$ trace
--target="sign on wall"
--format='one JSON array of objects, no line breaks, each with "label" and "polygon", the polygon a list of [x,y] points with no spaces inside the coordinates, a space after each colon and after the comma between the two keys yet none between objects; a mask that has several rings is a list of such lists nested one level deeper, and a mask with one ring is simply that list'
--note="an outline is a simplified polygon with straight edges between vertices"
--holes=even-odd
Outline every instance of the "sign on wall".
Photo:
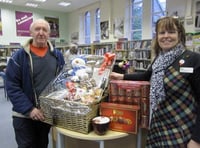
[{"label": "sign on wall", "polygon": [[1,8],[0,10],[0,35],[2,35],[2,26],[1,13]]},{"label": "sign on wall", "polygon": [[71,35],[71,43],[78,43],[79,39],[79,33],[77,32],[73,32]]},{"label": "sign on wall", "polygon": [[48,22],[50,26],[51,34],[50,32],[50,37],[57,37],[55,38],[59,37],[59,19],[58,18],[46,17],[45,16],[45,20],[48,21]]},{"label": "sign on wall", "polygon": [[114,37],[117,38],[123,38],[124,36],[124,18],[115,18],[114,21],[113,27],[114,33]]},{"label": "sign on wall", "polygon": [[101,39],[104,40],[105,39],[109,39],[109,29],[108,31],[109,27],[109,21],[103,21],[105,22],[100,22],[101,35]]},{"label": "sign on wall", "polygon": [[23,12],[17,11],[15,12],[16,18],[16,32],[17,36],[30,36],[29,28],[31,24],[33,21],[33,17],[32,13],[28,12]]}]

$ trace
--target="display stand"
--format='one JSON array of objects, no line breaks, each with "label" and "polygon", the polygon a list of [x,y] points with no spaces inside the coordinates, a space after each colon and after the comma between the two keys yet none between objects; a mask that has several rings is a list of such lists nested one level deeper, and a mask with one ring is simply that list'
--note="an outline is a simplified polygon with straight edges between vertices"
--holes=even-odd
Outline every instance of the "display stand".
[{"label": "display stand", "polygon": [[[105,140],[112,140],[125,137],[129,135],[128,133],[114,131],[110,130],[104,135],[98,136],[100,135],[95,134],[94,131],[93,131],[88,134],[84,134],[80,133],[65,129],[59,127],[55,127],[55,128],[57,132],[57,138],[56,142],[57,148],[68,148],[68,146],[65,146],[65,137],[70,137],[76,139],[86,140],[91,141],[95,141],[99,143],[99,148],[104,148],[104,144]],[[139,130],[137,136],[137,148],[141,148],[141,140],[142,136],[141,129],[137,129]]]},{"label": "display stand", "polygon": [[93,131],[88,134],[84,134],[76,132],[61,128],[57,127],[56,126],[57,134],[57,148],[65,148],[69,146],[65,146],[65,136],[68,137],[74,138],[77,139],[92,141],[95,141],[99,143],[99,148],[104,148],[104,141],[107,140],[111,140],[125,137],[129,135],[128,133],[118,132],[109,130],[105,135],[100,136],[94,133],[94,131]]},{"label": "display stand", "polygon": [[136,140],[137,144],[137,147],[135,148],[142,148],[142,144],[141,146],[142,140],[142,129],[140,127],[138,130],[137,138],[137,142]]}]

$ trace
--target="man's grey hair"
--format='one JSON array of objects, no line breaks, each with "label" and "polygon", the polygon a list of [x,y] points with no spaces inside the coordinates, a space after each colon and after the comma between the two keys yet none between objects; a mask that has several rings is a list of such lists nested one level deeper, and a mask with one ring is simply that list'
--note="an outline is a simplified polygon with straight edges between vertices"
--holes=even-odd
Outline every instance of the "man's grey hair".
[{"label": "man's grey hair", "polygon": [[50,33],[50,26],[48,22],[49,21],[47,21],[43,19],[38,19],[34,21],[33,21],[30,26],[29,29],[31,32],[32,30],[34,25],[39,22],[45,23],[47,25],[49,33]]}]

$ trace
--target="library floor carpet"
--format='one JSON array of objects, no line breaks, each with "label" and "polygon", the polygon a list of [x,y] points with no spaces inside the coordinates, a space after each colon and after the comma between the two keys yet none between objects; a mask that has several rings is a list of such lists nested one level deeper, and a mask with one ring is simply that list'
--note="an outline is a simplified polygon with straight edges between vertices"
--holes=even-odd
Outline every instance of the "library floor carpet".
[{"label": "library floor carpet", "polygon": [[[4,91],[2,87],[0,90],[0,142],[0,147],[3,148],[17,148],[17,144],[16,144],[14,132],[12,124],[12,115],[11,117],[12,110],[12,106],[11,102],[6,99],[4,95]],[[50,140],[48,148],[52,148],[52,146],[51,137],[48,139]]]}]

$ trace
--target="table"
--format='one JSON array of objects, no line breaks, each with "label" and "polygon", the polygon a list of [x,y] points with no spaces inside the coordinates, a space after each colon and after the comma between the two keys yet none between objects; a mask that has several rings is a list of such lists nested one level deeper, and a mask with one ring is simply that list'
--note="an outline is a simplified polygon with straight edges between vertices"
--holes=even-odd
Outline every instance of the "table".
[{"label": "table", "polygon": [[99,143],[99,148],[104,148],[104,141],[107,140],[111,140],[125,137],[129,135],[128,133],[119,132],[115,131],[108,130],[106,134],[104,135],[98,136],[100,135],[95,134],[94,131],[93,131],[88,134],[84,134],[72,131],[58,127],[56,127],[57,135],[57,141],[56,139],[57,148],[65,148],[65,143],[64,138],[65,140],[65,136],[77,139],[93,141],[95,141]]}]

